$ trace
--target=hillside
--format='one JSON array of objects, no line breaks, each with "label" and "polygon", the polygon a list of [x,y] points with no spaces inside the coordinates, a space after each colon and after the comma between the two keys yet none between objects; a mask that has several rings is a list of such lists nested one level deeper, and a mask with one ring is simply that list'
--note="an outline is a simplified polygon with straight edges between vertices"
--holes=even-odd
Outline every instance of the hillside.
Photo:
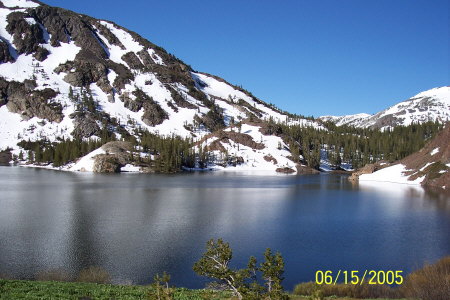
[{"label": "hillside", "polygon": [[[199,141],[214,132],[241,122],[270,119],[289,124],[322,128],[318,122],[289,116],[255,97],[250,93],[225,81],[219,77],[195,71],[188,65],[137,34],[109,21],[96,19],[60,8],[48,6],[39,1],[23,0],[1,0],[0,6],[0,150],[12,147],[14,155],[19,155],[22,149],[26,160],[29,149],[16,145],[21,141],[55,143],[68,140],[98,140],[104,137],[110,139],[140,139],[139,134],[145,131],[162,136],[174,135]],[[253,157],[253,149],[240,147],[240,157],[251,157],[260,166],[265,164],[260,155]],[[278,142],[262,144],[266,153],[276,153]],[[275,158],[289,165],[295,165],[284,160],[287,154]]]},{"label": "hillside", "polygon": [[[251,170],[288,173],[315,172],[308,168],[327,170],[338,169],[348,170],[381,159],[400,159],[422,147],[424,141],[437,131],[437,126],[426,124],[427,120],[443,122],[450,116],[448,86],[424,92],[373,116],[362,114],[340,117],[306,118],[283,111],[255,97],[251,93],[216,76],[197,71],[168,52],[137,34],[109,21],[101,20],[60,8],[48,6],[39,1],[27,0],[0,0],[0,144],[1,162],[6,163],[13,158],[16,163],[72,171],[176,172],[182,169]],[[411,128],[387,134],[378,133],[377,129],[423,122],[423,128]],[[347,128],[343,131],[324,122],[330,120],[340,125],[353,125],[358,128],[372,127],[371,133]],[[407,135],[400,140],[396,139],[400,135]],[[374,144],[374,139],[384,140]]]},{"label": "hillside", "polygon": [[384,110],[373,115],[365,114],[361,114],[341,116],[323,116],[318,119],[325,121],[332,121],[338,126],[347,125],[362,128],[385,128],[399,126],[407,126],[414,123],[421,124],[429,121],[443,123],[450,120],[450,86],[431,89],[420,93],[406,100],[396,104]]},{"label": "hillside", "polygon": [[374,170],[381,167],[382,168],[370,174],[363,174],[359,176],[359,181],[367,181],[390,182],[417,185],[423,185],[443,188],[446,189],[450,188],[450,123],[447,123],[446,127],[433,139],[424,147],[419,151],[410,155],[396,163],[388,166],[384,165],[379,165],[372,169],[368,168],[361,173],[369,173]]}]

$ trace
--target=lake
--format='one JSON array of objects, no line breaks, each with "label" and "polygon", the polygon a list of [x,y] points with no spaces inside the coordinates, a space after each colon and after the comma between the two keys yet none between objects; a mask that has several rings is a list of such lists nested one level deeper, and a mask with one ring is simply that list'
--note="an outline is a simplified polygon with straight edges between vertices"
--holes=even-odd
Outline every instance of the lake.
[{"label": "lake", "polygon": [[16,167],[0,167],[0,273],[19,278],[31,278],[38,272],[57,268],[76,273],[81,269],[94,265],[106,269],[116,283],[131,282],[142,285],[151,282],[154,274],[166,271],[171,274],[173,285],[200,289],[208,281],[197,276],[191,267],[204,251],[206,241],[211,238],[222,238],[230,243],[233,250],[235,266],[244,267],[250,255],[255,255],[260,261],[266,248],[281,252],[285,260],[286,268],[284,286],[291,290],[297,282],[314,280],[316,270],[402,270],[406,272],[450,254],[450,197],[445,194],[397,184],[351,184],[345,175],[322,174],[318,175],[290,176],[284,175],[264,176],[226,172],[188,173],[171,175],[149,174],[115,174],[111,175],[61,172],[48,170]]}]

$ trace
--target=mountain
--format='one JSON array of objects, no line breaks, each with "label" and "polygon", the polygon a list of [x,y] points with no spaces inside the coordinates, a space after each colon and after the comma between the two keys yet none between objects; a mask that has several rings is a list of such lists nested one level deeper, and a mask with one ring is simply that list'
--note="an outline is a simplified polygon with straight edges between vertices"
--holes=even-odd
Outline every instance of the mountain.
[{"label": "mountain", "polygon": [[415,123],[424,123],[429,121],[443,123],[450,120],[450,86],[446,86],[432,89],[422,92],[414,96],[409,99],[399,103],[373,115],[365,114],[361,114],[341,116],[323,116],[318,119],[325,121],[331,121],[338,126],[347,125],[362,128],[380,128],[382,129],[401,125],[406,126]]},{"label": "mountain", "polygon": [[[216,76],[195,71],[191,67],[163,49],[135,33],[109,21],[101,20],[60,8],[48,6],[39,1],[23,0],[0,0],[0,149],[12,148],[13,154],[18,155],[27,148],[17,143],[44,141],[51,143],[72,140],[98,140],[105,136],[119,140],[134,137],[139,141],[142,130],[162,136],[178,136],[191,139],[199,146],[211,146],[236,156],[241,165],[272,170],[296,166],[290,158],[290,150],[281,138],[263,134],[259,131],[261,126],[249,123],[258,120],[271,120],[287,124],[323,128],[318,122],[287,114],[257,98],[245,90],[231,84]],[[240,132],[232,126],[237,123],[246,124]],[[272,153],[274,157],[268,161],[263,158]]]},{"label": "mountain", "polygon": [[354,178],[359,176],[359,181],[366,181],[389,182],[416,185],[420,185],[436,187],[446,189],[450,189],[450,123],[448,123],[441,132],[440,132],[419,151],[412,154],[393,164],[379,163],[367,166],[357,172]]},{"label": "mountain", "polygon": [[358,127],[359,124],[371,116],[372,115],[364,113],[360,113],[358,114],[339,116],[323,116],[319,117],[319,119],[325,122],[331,121],[332,122],[339,126],[345,125]]}]

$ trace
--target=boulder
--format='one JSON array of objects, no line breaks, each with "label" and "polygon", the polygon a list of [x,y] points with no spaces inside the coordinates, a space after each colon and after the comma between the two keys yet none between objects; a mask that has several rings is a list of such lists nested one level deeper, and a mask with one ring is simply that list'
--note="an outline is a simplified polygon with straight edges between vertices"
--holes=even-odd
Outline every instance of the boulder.
[{"label": "boulder", "polygon": [[313,168],[303,165],[298,164],[296,165],[297,173],[300,174],[318,174],[321,173],[317,170]]},{"label": "boulder", "polygon": [[284,168],[278,168],[277,167],[276,172],[281,173],[290,174],[295,173],[295,170],[291,169],[293,168],[286,167],[282,167]]}]

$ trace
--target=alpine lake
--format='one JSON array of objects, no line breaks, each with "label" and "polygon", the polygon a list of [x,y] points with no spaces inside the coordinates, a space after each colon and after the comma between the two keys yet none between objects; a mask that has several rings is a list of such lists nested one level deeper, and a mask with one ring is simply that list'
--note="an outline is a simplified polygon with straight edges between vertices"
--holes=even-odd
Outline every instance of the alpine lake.
[{"label": "alpine lake", "polygon": [[98,266],[108,271],[115,283],[149,284],[156,273],[168,272],[171,276],[171,283],[178,287],[201,288],[210,280],[197,276],[191,268],[204,251],[206,242],[212,238],[221,238],[230,243],[233,250],[233,267],[245,267],[250,256],[256,256],[259,263],[266,248],[281,252],[285,262],[284,287],[291,290],[297,283],[314,280],[316,271],[361,270],[402,270],[406,274],[428,262],[432,263],[450,253],[450,195],[440,191],[431,191],[407,185],[380,183],[350,183],[345,175],[333,174],[307,175],[263,175],[256,173],[212,172],[185,173],[169,175],[155,174],[107,174],[74,173],[22,167],[0,167],[0,273],[16,278],[33,278],[40,272],[58,269],[74,274],[90,266]]}]

